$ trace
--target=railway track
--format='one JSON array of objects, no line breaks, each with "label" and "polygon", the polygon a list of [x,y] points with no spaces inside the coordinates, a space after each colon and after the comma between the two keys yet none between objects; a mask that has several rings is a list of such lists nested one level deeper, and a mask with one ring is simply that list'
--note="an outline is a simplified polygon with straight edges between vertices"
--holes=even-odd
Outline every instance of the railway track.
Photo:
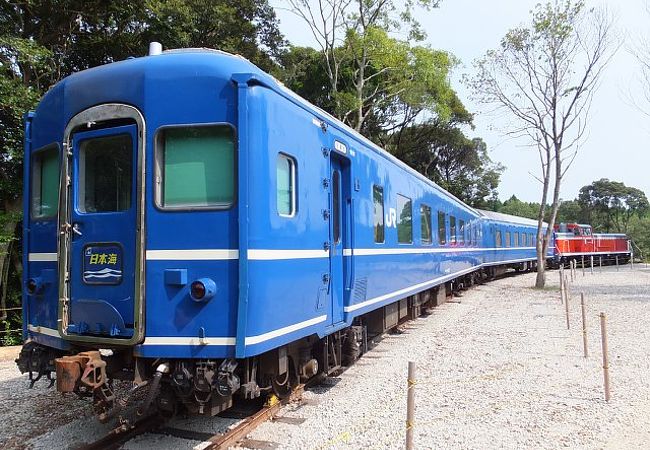
[{"label": "railway track", "polygon": [[[226,432],[214,434],[195,432],[187,430],[166,427],[167,419],[155,414],[142,418],[131,425],[125,424],[120,425],[98,440],[80,447],[76,450],[117,450],[133,438],[146,433],[155,433],[173,436],[182,439],[202,441],[201,450],[225,450],[240,442],[257,427],[261,424],[276,417],[283,405],[301,401],[303,393],[307,385],[301,384],[296,387],[287,398],[281,399],[274,397],[260,409],[242,420]],[[309,385],[314,384],[310,381]]]},{"label": "railway track", "polygon": [[[160,434],[188,440],[201,442],[200,446],[201,450],[225,450],[245,440],[246,436],[261,424],[275,418],[283,406],[290,403],[302,401],[302,394],[306,388],[322,381],[322,376],[317,376],[304,384],[298,385],[287,398],[279,399],[273,397],[274,401],[268,402],[260,409],[248,415],[226,432],[214,434],[183,429],[168,427],[166,419],[158,415],[154,415],[143,418],[130,425],[124,424],[114,429],[97,441],[78,448],[77,450],[117,450],[132,439],[140,435],[148,433]],[[257,448],[274,448],[275,443],[265,442],[250,442],[250,447]],[[454,296],[462,296],[462,292],[468,288],[464,288],[447,298],[447,303],[461,303]],[[508,272],[494,277],[494,280],[518,275],[520,272]]]}]

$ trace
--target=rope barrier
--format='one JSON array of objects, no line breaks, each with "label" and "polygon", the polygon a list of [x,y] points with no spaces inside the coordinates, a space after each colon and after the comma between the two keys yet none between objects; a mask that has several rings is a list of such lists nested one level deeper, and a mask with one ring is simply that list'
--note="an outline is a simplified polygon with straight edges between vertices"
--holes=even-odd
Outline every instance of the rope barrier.
[{"label": "rope barrier", "polygon": [[22,329],[13,329],[11,330],[0,330],[0,333],[7,333],[18,332],[22,332]]}]

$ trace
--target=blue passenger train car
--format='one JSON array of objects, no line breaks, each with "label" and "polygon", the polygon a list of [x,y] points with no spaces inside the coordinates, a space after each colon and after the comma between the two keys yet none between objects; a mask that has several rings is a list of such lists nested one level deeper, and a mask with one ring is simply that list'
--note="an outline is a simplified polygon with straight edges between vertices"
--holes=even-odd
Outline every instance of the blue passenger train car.
[{"label": "blue passenger train car", "polygon": [[250,399],[271,391],[284,396],[292,385],[323,372],[330,373],[360,357],[368,339],[441,302],[454,291],[509,269],[535,269],[535,221],[473,209],[343,124],[302,99],[243,58],[213,50],[187,48],[114,63],[73,74],[53,87],[26,120],[24,254],[24,347],[17,364],[35,380],[56,372],[59,391],[92,394],[104,420],[119,410],[107,381],[117,377],[159,390],[158,407],[172,414],[179,406],[197,414],[214,414],[230,406],[234,395]]}]

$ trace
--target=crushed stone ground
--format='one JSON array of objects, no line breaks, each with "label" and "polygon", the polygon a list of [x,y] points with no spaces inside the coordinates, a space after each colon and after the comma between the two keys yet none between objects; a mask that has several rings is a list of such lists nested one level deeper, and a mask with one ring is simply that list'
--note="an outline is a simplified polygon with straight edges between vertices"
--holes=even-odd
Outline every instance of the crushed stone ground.
[{"label": "crushed stone ground", "polygon": [[[401,334],[390,334],[350,369],[305,393],[306,403],[284,407],[281,415],[306,419],[300,425],[277,422],[265,422],[248,437],[252,440],[273,442],[283,449],[404,449],[406,409],[406,376],[408,360],[417,363],[415,449],[481,449],[524,448],[621,449],[650,447],[650,270],[644,266],[626,267],[580,272],[570,287],[570,330],[566,328],[565,310],[559,299],[558,271],[549,272],[546,290],[533,290],[534,273],[505,278],[467,290],[459,303],[449,303],[435,309],[431,315],[405,324]],[[19,449],[71,448],[99,437],[104,430],[92,417],[90,404],[73,396],[61,396],[41,382],[32,390],[27,390],[26,376],[20,376],[12,361],[0,358],[0,424],[0,448]],[[199,448],[201,443],[149,433],[127,443],[124,448],[138,450],[153,448],[185,449]],[[601,311],[608,315],[610,369],[612,384],[612,400],[604,402],[599,317]],[[233,420],[192,418],[175,420],[173,427],[213,433],[232,425]],[[579,292],[586,294],[590,358],[583,358]]]}]

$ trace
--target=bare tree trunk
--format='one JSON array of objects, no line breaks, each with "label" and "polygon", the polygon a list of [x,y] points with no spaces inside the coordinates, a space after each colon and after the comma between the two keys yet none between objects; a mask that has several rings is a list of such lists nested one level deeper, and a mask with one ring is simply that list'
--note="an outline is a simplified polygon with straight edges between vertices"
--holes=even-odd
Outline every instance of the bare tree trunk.
[{"label": "bare tree trunk", "polygon": [[538,221],[536,246],[537,269],[535,287],[539,289],[544,288],[545,284],[546,247],[544,244],[544,238],[543,227],[546,204],[550,182],[550,150],[546,146],[542,158],[545,163],[543,163],[543,182],[542,197],[538,214]]}]

